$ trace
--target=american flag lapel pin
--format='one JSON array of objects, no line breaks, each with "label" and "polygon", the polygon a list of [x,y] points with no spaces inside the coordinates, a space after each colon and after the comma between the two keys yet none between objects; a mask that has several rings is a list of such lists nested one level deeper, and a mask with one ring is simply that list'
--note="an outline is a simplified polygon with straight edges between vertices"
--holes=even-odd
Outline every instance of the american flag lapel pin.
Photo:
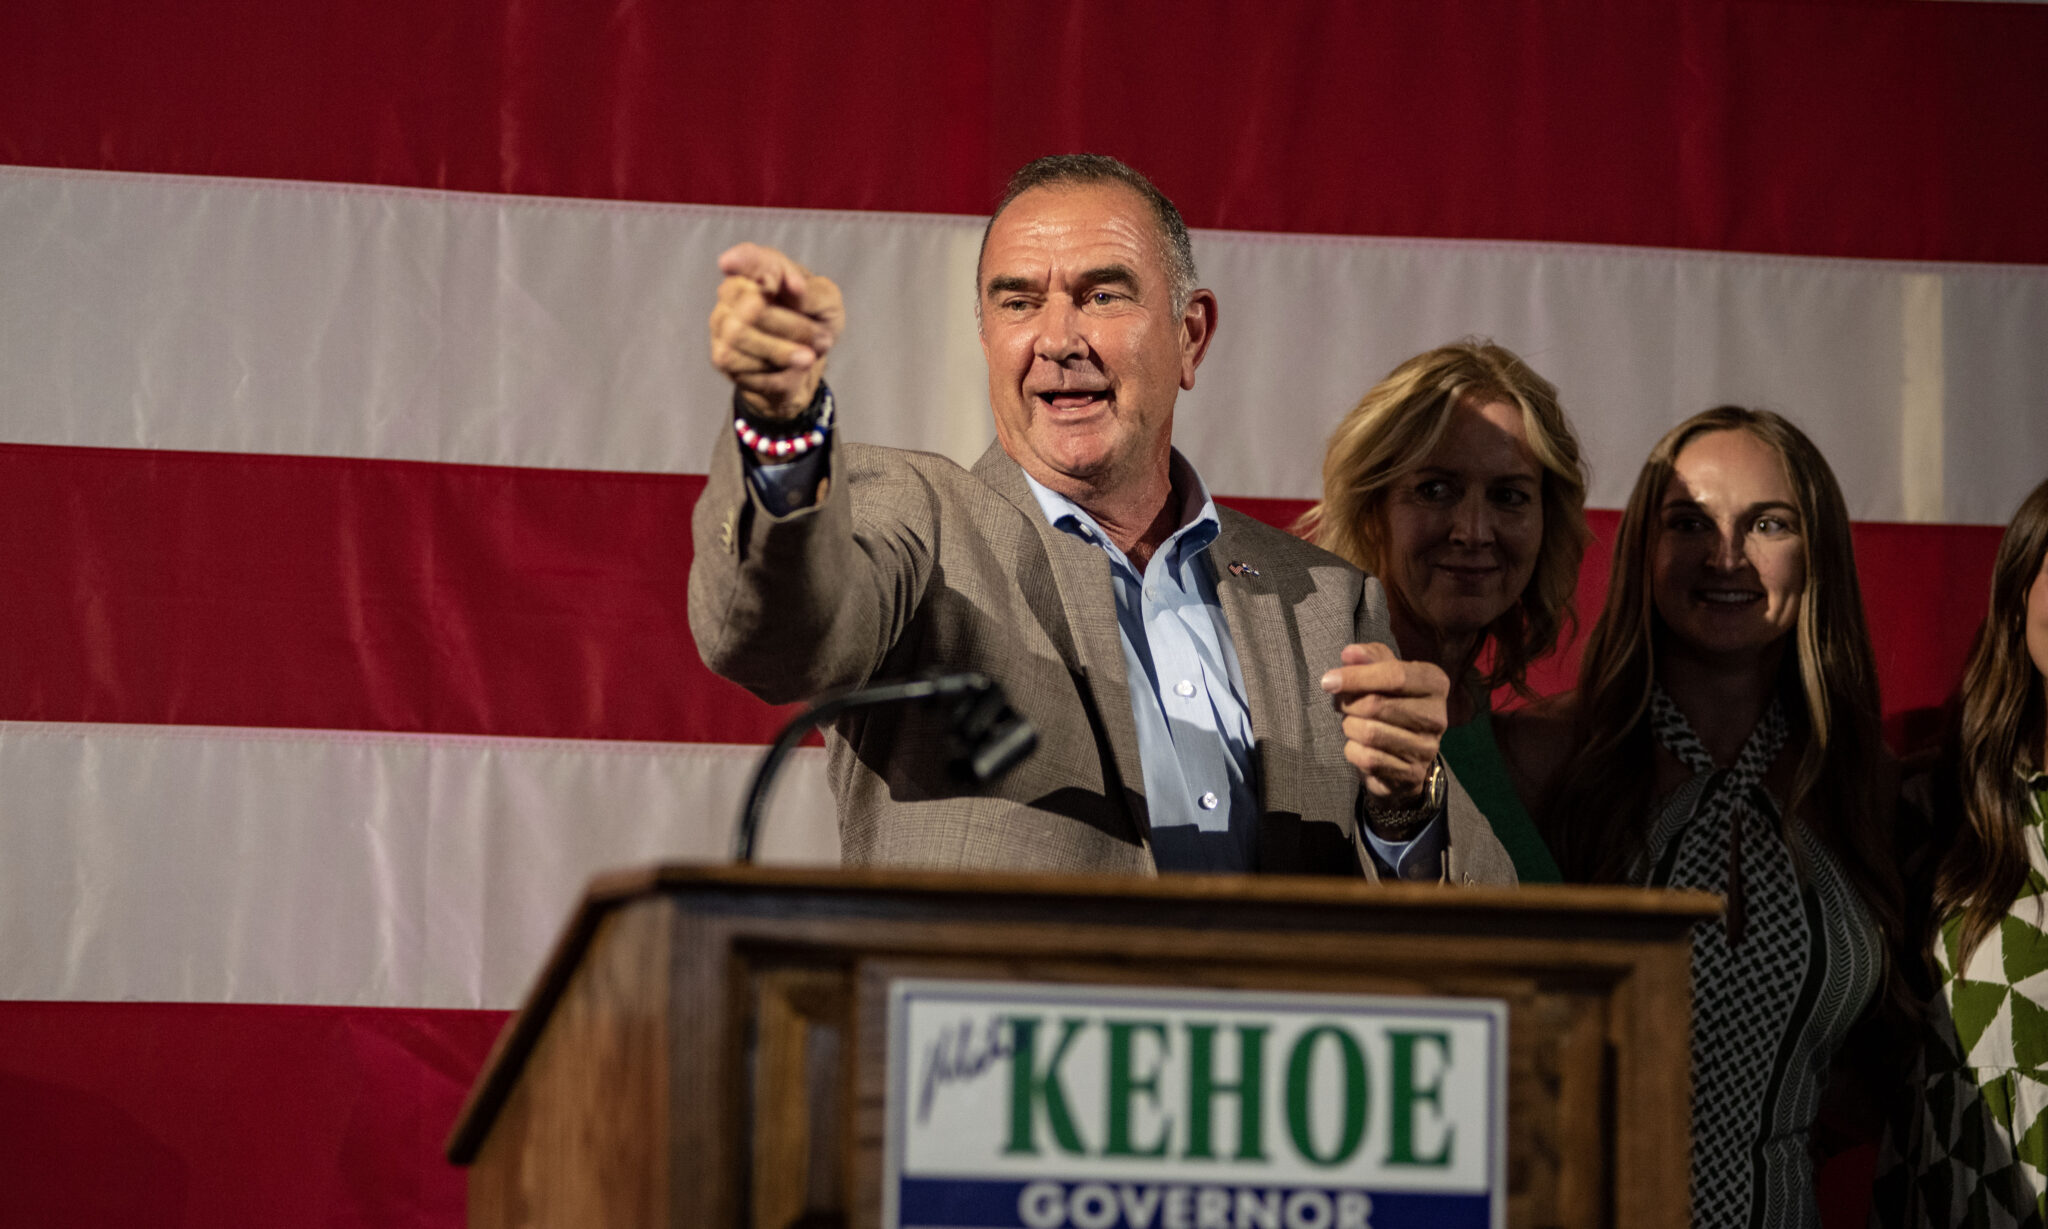
[{"label": "american flag lapel pin", "polygon": [[1240,577],[1256,577],[1260,575],[1259,571],[1243,562],[1233,560],[1228,565],[1228,570],[1232,575]]}]

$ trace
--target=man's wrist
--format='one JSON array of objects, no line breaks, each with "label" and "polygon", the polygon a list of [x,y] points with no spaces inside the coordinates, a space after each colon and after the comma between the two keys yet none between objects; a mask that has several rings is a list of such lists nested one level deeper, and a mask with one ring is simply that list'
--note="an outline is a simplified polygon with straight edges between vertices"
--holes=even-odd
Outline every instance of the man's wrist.
[{"label": "man's wrist", "polygon": [[1440,755],[1431,764],[1419,798],[1396,806],[1364,794],[1363,803],[1364,818],[1376,835],[1385,840],[1398,841],[1410,839],[1445,811],[1448,795],[1448,771]]},{"label": "man's wrist", "polygon": [[735,381],[733,397],[735,412],[769,424],[799,417],[815,406],[820,390],[826,383],[821,374],[816,375],[801,386],[773,393],[751,388]]},{"label": "man's wrist", "polygon": [[742,448],[762,464],[775,464],[794,460],[825,445],[835,420],[834,399],[828,387],[821,381],[809,403],[796,415],[786,418],[768,417],[757,412],[737,388],[734,394],[734,429]]}]

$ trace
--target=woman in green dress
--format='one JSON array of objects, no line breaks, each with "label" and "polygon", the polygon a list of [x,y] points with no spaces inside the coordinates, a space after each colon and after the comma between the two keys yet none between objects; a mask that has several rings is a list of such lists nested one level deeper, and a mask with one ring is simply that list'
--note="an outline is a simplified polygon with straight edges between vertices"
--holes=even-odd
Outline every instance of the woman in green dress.
[{"label": "woman in green dress", "polygon": [[1994,566],[1989,609],[1969,657],[1961,689],[1959,718],[1935,771],[1908,784],[1908,797],[1928,813],[1936,838],[1920,895],[1933,903],[1928,926],[1939,990],[1927,1016],[1922,1061],[1912,1080],[1914,1097],[1892,1125],[1872,1202],[1874,1223],[1932,1229],[1969,1225],[2040,1224],[2048,1217],[2048,914],[2048,628],[2048,482],[2041,483],[2022,504],[2000,543]]},{"label": "woman in green dress", "polygon": [[1325,460],[1323,498],[1298,525],[1322,545],[1379,578],[1386,588],[1397,645],[1404,658],[1433,661],[1454,681],[1440,754],[1496,830],[1523,883],[1559,881],[1559,869],[1519,797],[1495,738],[1490,697],[1502,685],[1526,695],[1528,666],[1554,649],[1571,614],[1580,562],[1589,537],[1584,514],[1586,481],[1577,440],[1551,384],[1511,351],[1486,341],[1470,340],[1433,349],[1401,363],[1348,413],[1330,438]]}]

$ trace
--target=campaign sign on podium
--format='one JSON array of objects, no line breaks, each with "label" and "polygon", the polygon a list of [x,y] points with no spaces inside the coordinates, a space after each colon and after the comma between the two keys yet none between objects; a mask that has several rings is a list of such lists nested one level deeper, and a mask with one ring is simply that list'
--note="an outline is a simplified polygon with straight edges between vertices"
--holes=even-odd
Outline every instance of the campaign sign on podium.
[{"label": "campaign sign on podium", "polygon": [[1394,1229],[1426,1225],[1497,1229],[1505,1223],[1505,1002],[1492,1000],[904,979],[890,984],[884,1229]]}]

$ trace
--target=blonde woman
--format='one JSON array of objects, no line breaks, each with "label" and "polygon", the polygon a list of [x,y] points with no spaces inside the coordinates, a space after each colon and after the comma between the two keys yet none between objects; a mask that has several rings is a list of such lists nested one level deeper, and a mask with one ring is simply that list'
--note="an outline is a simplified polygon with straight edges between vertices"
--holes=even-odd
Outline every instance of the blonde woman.
[{"label": "blonde woman", "polygon": [[1577,441],[1552,385],[1507,348],[1470,339],[1412,357],[1367,392],[1333,432],[1325,457],[1323,499],[1301,521],[1315,541],[1379,578],[1387,590],[1398,648],[1404,657],[1436,663],[1453,681],[1441,755],[1491,823],[1523,883],[1558,881],[1558,868],[1510,780],[1495,737],[1489,697],[1502,685],[1526,693],[1528,666],[1554,649],[1569,618],[1581,559],[1588,536],[1583,509],[1586,483]]}]

